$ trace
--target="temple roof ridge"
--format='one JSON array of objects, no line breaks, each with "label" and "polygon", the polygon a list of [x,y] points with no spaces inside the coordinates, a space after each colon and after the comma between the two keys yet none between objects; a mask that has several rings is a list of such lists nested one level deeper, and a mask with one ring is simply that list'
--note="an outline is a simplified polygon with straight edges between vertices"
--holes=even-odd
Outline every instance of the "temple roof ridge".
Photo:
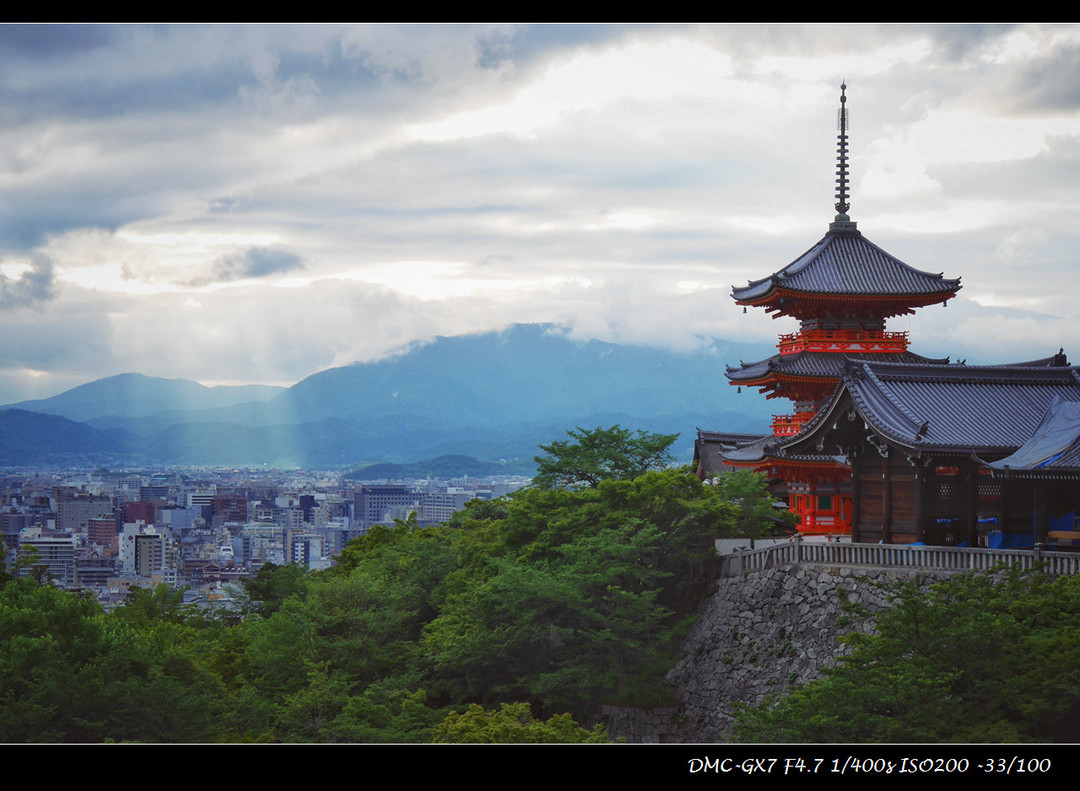
[{"label": "temple roof ridge", "polygon": [[879,306],[886,316],[912,312],[911,308],[948,301],[961,288],[960,279],[948,279],[941,273],[930,273],[912,267],[866,239],[849,216],[847,128],[849,121],[846,105],[846,84],[842,83],[837,122],[838,129],[836,214],[824,237],[785,267],[764,278],[749,281],[746,287],[732,286],[732,297],[738,304],[764,306],[771,312],[789,315],[821,312],[821,300],[846,297],[865,306],[874,299],[883,300],[888,306]]},{"label": "temple roof ridge", "polygon": [[803,350],[789,354],[776,354],[762,360],[748,363],[741,361],[739,366],[726,366],[726,375],[730,380],[742,382],[748,379],[756,379],[768,372],[779,372],[810,375],[829,375],[838,376],[844,371],[846,360],[859,361],[870,360],[884,362],[893,361],[916,365],[949,365],[949,358],[928,358],[911,351],[899,352],[840,353]]},{"label": "temple roof ridge", "polygon": [[875,359],[861,359],[851,355],[845,355],[845,378],[857,367],[881,381],[893,380],[916,381],[953,381],[976,380],[980,382],[997,381],[1008,383],[1031,382],[1058,382],[1078,375],[1077,368],[1068,364],[1064,354],[1060,353],[1053,356],[1025,362],[979,365],[969,365],[963,361],[944,365],[915,360]]},{"label": "temple roof ridge", "polygon": [[[1054,399],[1080,403],[1080,371],[1067,364],[1032,365],[1028,364],[979,365],[954,364],[933,366],[896,362],[850,360],[833,397],[797,435],[780,443],[778,449],[799,453],[801,447],[816,447],[813,438],[835,421],[834,415],[849,402],[869,428],[883,438],[914,450],[945,449],[951,452],[1004,454],[1013,452],[1029,438]],[[1062,360],[1062,352],[1047,360]]]},{"label": "temple roof ridge", "polygon": [[926,295],[952,295],[961,288],[960,278],[948,279],[941,273],[925,272],[907,264],[867,239],[861,232],[830,230],[825,236],[787,266],[767,277],[748,282],[746,287],[732,287],[732,297],[739,303],[762,303],[779,290],[811,294],[883,296]]}]

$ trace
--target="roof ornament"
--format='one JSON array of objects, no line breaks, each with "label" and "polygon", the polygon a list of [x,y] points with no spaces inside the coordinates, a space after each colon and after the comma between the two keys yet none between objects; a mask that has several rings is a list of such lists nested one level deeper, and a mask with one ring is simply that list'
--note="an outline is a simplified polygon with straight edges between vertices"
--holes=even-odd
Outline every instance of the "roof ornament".
[{"label": "roof ornament", "polygon": [[832,230],[855,230],[856,226],[847,213],[850,207],[848,192],[848,164],[847,132],[849,124],[849,118],[846,106],[846,84],[842,81],[841,86],[840,106],[837,112],[838,144],[838,166],[836,183],[837,187],[835,208],[837,212],[834,223],[830,226]]}]

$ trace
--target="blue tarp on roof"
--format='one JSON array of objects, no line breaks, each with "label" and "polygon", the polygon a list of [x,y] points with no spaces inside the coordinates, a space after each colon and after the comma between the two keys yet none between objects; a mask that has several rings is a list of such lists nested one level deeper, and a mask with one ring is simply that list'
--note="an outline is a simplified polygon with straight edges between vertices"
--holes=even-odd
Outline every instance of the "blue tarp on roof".
[{"label": "blue tarp on roof", "polygon": [[996,469],[1033,470],[1063,466],[1075,466],[1078,441],[1080,437],[1080,402],[1066,401],[1057,395],[1049,406],[1041,421],[1030,438],[1011,455],[986,466]]}]

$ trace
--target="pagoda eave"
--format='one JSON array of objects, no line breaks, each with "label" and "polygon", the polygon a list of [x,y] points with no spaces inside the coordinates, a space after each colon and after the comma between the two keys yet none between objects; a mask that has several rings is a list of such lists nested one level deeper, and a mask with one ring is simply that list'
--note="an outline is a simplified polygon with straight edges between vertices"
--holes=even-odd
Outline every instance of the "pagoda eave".
[{"label": "pagoda eave", "polygon": [[835,461],[767,457],[755,460],[725,460],[725,464],[733,467],[752,469],[757,472],[768,474],[772,478],[811,484],[825,483],[843,484],[851,481],[851,468]]},{"label": "pagoda eave", "polygon": [[827,483],[832,484],[843,484],[851,481],[851,468],[835,461],[802,460],[789,458],[769,458],[760,463],[759,468],[766,470],[771,474],[790,482],[795,481],[811,484]]},{"label": "pagoda eave", "polygon": [[807,378],[776,375],[755,380],[743,381],[731,381],[729,385],[738,386],[757,387],[767,399],[776,398],[783,398],[796,401],[815,401],[829,394],[836,386],[839,381],[839,377],[829,378]]},{"label": "pagoda eave", "polygon": [[945,303],[956,296],[955,292],[928,294],[883,295],[879,294],[856,295],[848,294],[798,292],[784,289],[775,289],[754,300],[736,301],[736,304],[748,307],[762,307],[775,318],[790,317],[800,319],[833,316],[840,307],[846,315],[885,318],[903,315],[913,315],[916,308]]}]

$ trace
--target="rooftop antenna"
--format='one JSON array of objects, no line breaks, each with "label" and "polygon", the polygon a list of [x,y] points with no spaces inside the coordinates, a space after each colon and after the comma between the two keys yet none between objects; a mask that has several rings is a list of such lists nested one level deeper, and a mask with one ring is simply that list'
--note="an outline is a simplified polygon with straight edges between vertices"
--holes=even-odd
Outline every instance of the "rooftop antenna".
[{"label": "rooftop antenna", "polygon": [[848,168],[847,131],[849,127],[849,118],[846,106],[846,85],[843,81],[841,86],[840,106],[837,112],[838,144],[838,161],[836,202],[835,206],[837,213],[834,223],[830,226],[834,230],[855,230],[856,224],[851,221],[847,213],[850,206],[848,199]]}]

